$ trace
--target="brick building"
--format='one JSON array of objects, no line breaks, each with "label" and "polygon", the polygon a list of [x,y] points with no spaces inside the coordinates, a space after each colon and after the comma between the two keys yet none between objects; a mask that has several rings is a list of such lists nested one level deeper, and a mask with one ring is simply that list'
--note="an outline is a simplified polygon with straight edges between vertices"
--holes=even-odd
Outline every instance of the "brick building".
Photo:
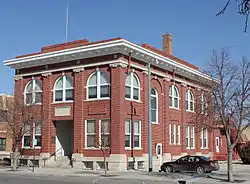
[{"label": "brick building", "polygon": [[136,168],[147,168],[148,162],[148,85],[147,64],[151,63],[151,100],[153,169],[158,170],[161,162],[174,159],[186,154],[197,154],[211,156],[225,154],[225,149],[222,145],[222,139],[219,131],[209,131],[205,128],[199,128],[192,126],[194,112],[199,111],[205,111],[206,105],[203,93],[205,93],[211,78],[203,73],[195,66],[172,55],[172,36],[168,34],[163,34],[163,51],[146,44],[138,45],[121,38],[117,38],[95,42],[90,42],[86,39],[43,47],[40,52],[21,56],[5,61],[5,65],[15,68],[15,99],[22,99],[26,105],[35,104],[33,107],[37,114],[40,124],[38,128],[23,137],[21,149],[23,153],[28,155],[31,149],[35,148],[36,158],[46,160],[46,164],[52,164],[52,156],[63,157],[72,157],[76,160],[75,165],[80,166],[83,162],[83,167],[98,168],[103,164],[103,153],[100,148],[100,137],[104,137],[110,148],[107,153],[108,159],[108,166],[110,170],[126,170],[134,159]]},{"label": "brick building", "polygon": [[[9,124],[6,122],[4,117],[2,117],[2,113],[0,113],[0,159],[9,158],[12,151],[12,134],[9,127]],[[8,110],[8,101],[13,101],[14,97],[10,95],[0,94],[0,111],[4,111]]]}]

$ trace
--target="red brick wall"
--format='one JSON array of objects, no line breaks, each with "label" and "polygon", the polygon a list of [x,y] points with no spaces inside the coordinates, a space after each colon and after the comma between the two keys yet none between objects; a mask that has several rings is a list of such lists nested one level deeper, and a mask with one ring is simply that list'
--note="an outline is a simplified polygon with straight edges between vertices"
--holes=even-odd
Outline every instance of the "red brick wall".
[{"label": "red brick wall", "polygon": [[[43,95],[42,106],[34,107],[40,110],[42,120],[43,118],[42,135],[42,152],[55,153],[55,144],[52,144],[52,136],[56,136],[56,130],[53,121],[62,120],[74,120],[74,153],[82,153],[86,156],[101,156],[102,152],[98,150],[85,149],[84,145],[85,143],[85,120],[90,119],[96,119],[96,121],[109,118],[111,125],[111,154],[126,154],[131,155],[131,150],[125,151],[125,120],[131,118],[131,101],[125,100],[125,85],[126,69],[120,66],[112,68],[108,66],[100,66],[99,69],[107,72],[111,83],[111,99],[106,100],[86,101],[87,83],[88,78],[92,73],[96,71],[96,67],[85,68],[84,71],[74,72],[72,70],[64,71],[65,75],[69,75],[73,77],[74,85],[74,102],[66,103],[53,103],[53,90],[55,81],[62,75],[62,72],[55,72],[51,75],[43,76],[35,76],[35,78],[42,81],[43,87]],[[152,75],[151,86],[157,90],[158,96],[158,105],[159,109],[158,124],[152,124],[152,134],[153,140],[152,144],[153,152],[155,156],[155,147],[157,143],[162,143],[163,147],[163,153],[171,153],[174,155],[179,155],[183,153],[195,154],[197,152],[201,152],[205,154],[213,150],[214,146],[213,143],[215,140],[213,131],[209,133],[209,150],[201,150],[199,143],[199,133],[195,130],[195,150],[186,150],[186,125],[192,123],[193,119],[194,113],[190,112],[186,112],[185,101],[185,94],[189,87],[176,82],[174,83],[178,88],[180,96],[180,109],[173,109],[169,108],[169,86],[175,82],[169,81],[153,74]],[[146,73],[137,69],[133,69],[140,81],[140,102],[132,102],[132,104],[136,110],[136,114],[132,119],[141,121],[142,135],[142,150],[134,150],[134,156],[142,156],[143,153],[148,153],[148,97],[148,91],[147,87],[148,77]],[[169,145],[169,124],[181,125],[181,145]],[[22,99],[25,86],[31,78],[31,76],[21,80],[17,80],[15,84],[15,92],[16,98]],[[71,107],[71,116],[56,117],[54,113],[56,107],[67,106]],[[195,96],[199,96],[199,91],[192,87],[191,89]],[[133,59],[131,63],[143,66],[142,63]],[[163,73],[160,69],[158,73]],[[199,103],[198,97],[196,102]]]}]

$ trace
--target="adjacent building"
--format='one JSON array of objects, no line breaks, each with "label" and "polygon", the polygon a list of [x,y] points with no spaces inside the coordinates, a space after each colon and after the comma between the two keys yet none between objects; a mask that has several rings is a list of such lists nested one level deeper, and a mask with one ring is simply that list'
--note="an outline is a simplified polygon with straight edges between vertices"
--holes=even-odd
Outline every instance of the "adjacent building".
[{"label": "adjacent building", "polygon": [[[6,118],[1,115],[4,115],[0,112],[0,159],[10,158],[10,154],[12,153],[12,132],[10,129],[9,124],[10,123],[6,122]],[[8,104],[7,106],[8,101],[13,101],[14,97],[10,95],[2,94],[0,94],[0,111],[4,111],[8,111]]]},{"label": "adjacent building", "polygon": [[[36,122],[31,126],[36,127],[24,135],[20,148],[23,154],[30,155],[35,149],[36,159],[46,161],[44,164],[51,164],[54,156],[74,158],[76,167],[81,167],[95,169],[103,166],[102,139],[108,148],[107,155],[108,166],[110,170],[126,170],[134,163],[136,168],[147,169],[148,165],[148,98],[151,98],[152,136],[153,169],[158,170],[161,162],[176,159],[185,154],[193,154],[210,156],[225,155],[225,143],[219,131],[210,131],[205,128],[198,128],[193,125],[194,114],[198,112],[206,113],[207,104],[204,95],[209,87],[210,77],[200,71],[196,66],[172,55],[172,35],[164,34],[162,38],[162,51],[148,44],[138,45],[121,38],[90,42],[86,39],[43,47],[40,52],[21,56],[5,61],[5,65],[12,67],[15,71],[15,100],[21,100],[26,105],[31,106],[37,114]],[[150,94],[148,88],[148,65],[150,65],[151,74],[150,79],[151,85]],[[33,157],[27,156],[27,160]]]}]

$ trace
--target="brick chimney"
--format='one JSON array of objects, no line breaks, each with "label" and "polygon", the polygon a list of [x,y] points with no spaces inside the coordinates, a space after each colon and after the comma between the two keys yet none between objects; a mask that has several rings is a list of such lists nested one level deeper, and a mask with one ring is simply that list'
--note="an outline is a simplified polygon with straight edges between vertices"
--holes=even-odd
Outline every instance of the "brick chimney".
[{"label": "brick chimney", "polygon": [[164,53],[169,54],[167,55],[172,55],[172,35],[170,34],[165,34],[161,35],[163,36],[163,43],[162,41],[163,45],[163,49]]}]

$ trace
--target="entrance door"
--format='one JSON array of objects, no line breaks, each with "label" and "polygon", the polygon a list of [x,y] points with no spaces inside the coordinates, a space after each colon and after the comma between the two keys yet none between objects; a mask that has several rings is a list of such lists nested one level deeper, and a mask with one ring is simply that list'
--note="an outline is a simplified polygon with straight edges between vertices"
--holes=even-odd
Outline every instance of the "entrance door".
[{"label": "entrance door", "polygon": [[156,151],[157,159],[159,160],[159,164],[161,167],[162,161],[162,143],[157,143],[156,147]]},{"label": "entrance door", "polygon": [[216,137],[216,145],[215,143],[216,147],[216,152],[219,152],[219,137]]}]

